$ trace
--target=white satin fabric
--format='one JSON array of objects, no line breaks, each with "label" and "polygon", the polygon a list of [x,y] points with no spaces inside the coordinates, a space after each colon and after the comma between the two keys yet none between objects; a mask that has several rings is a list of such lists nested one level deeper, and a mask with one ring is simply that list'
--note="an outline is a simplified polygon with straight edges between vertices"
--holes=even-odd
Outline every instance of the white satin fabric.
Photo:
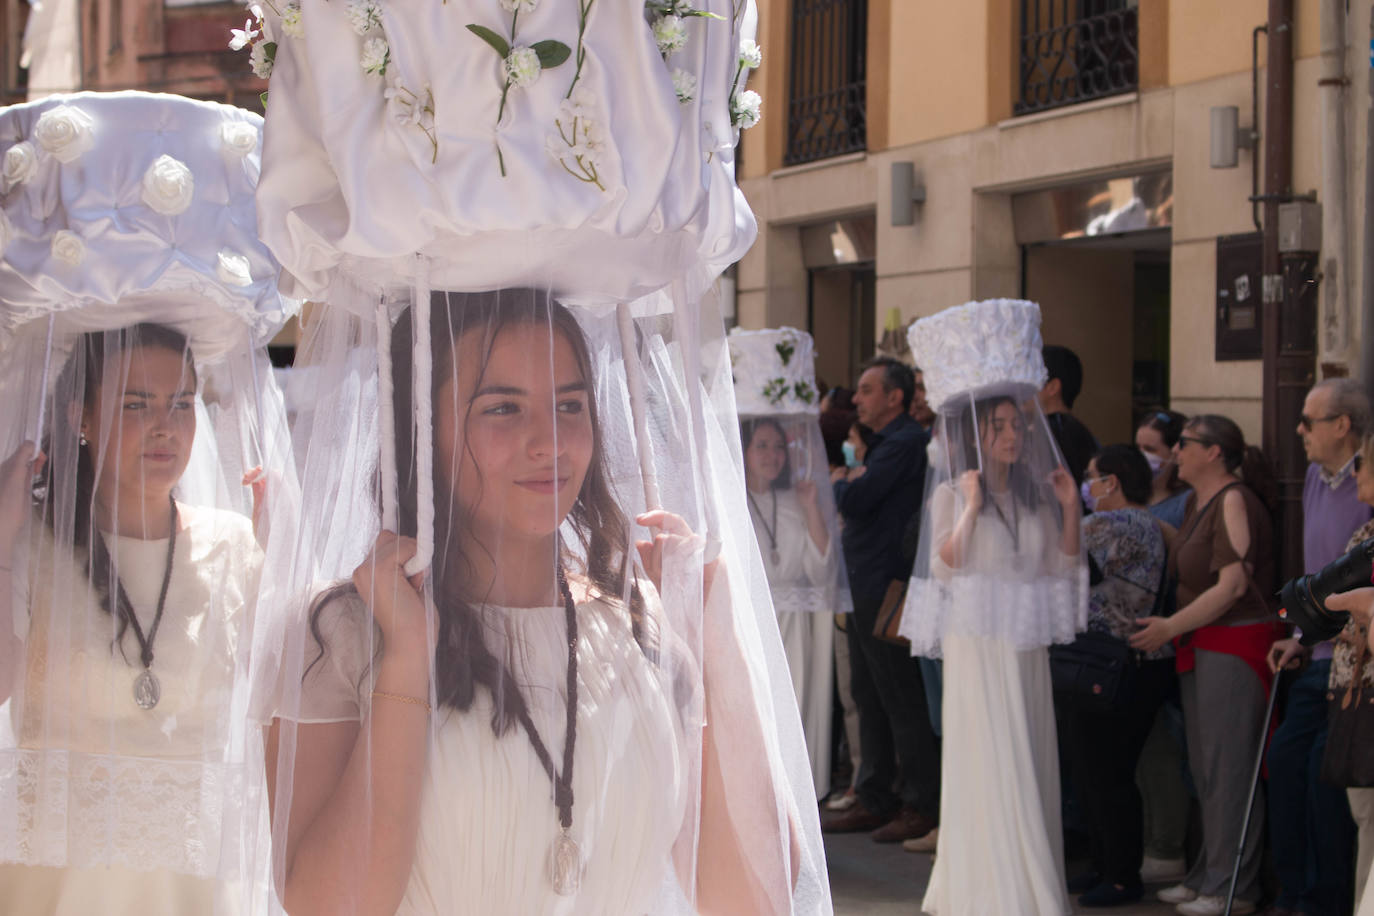
[{"label": "white satin fabric", "polygon": [[1010,299],[993,299],[966,303],[914,322],[908,329],[908,339],[916,365],[922,368],[929,404],[942,411],[952,399],[989,388],[1018,385],[1037,391],[1048,379],[1041,352],[1040,311],[1036,303]]},{"label": "white satin fabric", "polygon": [[[27,322],[59,311],[69,331],[105,330],[147,320],[175,326],[190,336],[199,361],[219,356],[248,338],[253,345],[265,344],[296,306],[282,301],[276,289],[277,265],[258,236],[254,194],[258,177],[261,117],[234,106],[141,92],[59,94],[0,111],[0,156],[6,157],[0,250],[0,329],[8,333]],[[192,185],[188,196],[166,204],[144,190],[149,168],[165,155],[186,166]],[[81,255],[77,264],[62,260],[53,244],[60,232],[72,233],[66,256]],[[235,260],[237,270],[221,271],[221,252]],[[54,140],[54,123],[70,130]]]},{"label": "white satin fabric", "polygon": [[[544,2],[520,13],[515,44],[554,39],[574,49],[574,59],[544,71],[532,86],[511,88],[498,126],[502,92],[501,58],[467,27],[473,23],[507,36],[512,14],[497,0],[436,4],[399,0],[381,6],[382,27],[392,55],[384,76],[368,74],[358,65],[363,39],[351,29],[343,2],[302,0],[303,38],[284,36],[275,12],[267,16],[278,45],[270,84],[264,166],[259,198],[261,236],[284,263],[283,288],[295,295],[320,297],[338,268],[369,290],[409,285],[416,252],[433,262],[434,288],[488,289],[524,285],[537,276],[572,302],[585,293],[610,301],[636,298],[707,262],[711,278],[745,252],[756,234],[753,217],[734,183],[733,164],[736,135],[728,114],[740,40],[754,36],[752,2],[705,0],[696,6],[718,18],[688,18],[689,43],[665,65],[639,1],[601,0],[592,4],[581,46],[586,55],[577,80],[606,135],[600,187],[572,177],[547,149],[560,106],[571,87],[576,69],[579,4]],[[385,98],[387,90],[433,95],[433,135],[396,119]],[[698,78],[695,100],[679,103],[670,69],[683,68]]]},{"label": "white satin fabric", "polygon": [[[416,855],[398,916],[439,916],[500,913],[635,914],[647,912],[660,889],[673,878],[663,871],[684,824],[687,768],[682,757],[682,726],[664,675],[635,640],[623,608],[598,598],[579,605],[578,724],[575,742],[573,836],[584,852],[586,867],[580,892],[570,898],[557,896],[547,878],[547,856],[559,830],[550,779],[533,752],[526,732],[518,726],[498,738],[491,729],[491,697],[483,691],[469,711],[437,710],[438,727],[427,761]],[[493,653],[511,666],[541,738],[560,762],[565,733],[567,645],[564,607],[484,608],[485,637]],[[325,614],[324,631],[330,649],[324,665],[308,675],[301,714],[312,722],[361,721],[369,704],[359,685],[369,688],[370,612],[356,596],[338,600]]]}]

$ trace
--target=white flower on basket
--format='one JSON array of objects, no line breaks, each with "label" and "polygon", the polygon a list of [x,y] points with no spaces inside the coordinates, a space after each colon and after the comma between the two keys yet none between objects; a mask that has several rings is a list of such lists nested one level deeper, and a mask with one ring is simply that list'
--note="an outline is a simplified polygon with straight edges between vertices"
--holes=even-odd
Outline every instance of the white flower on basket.
[{"label": "white flower on basket", "polygon": [[70,164],[94,145],[93,131],[94,121],[78,108],[68,105],[61,105],[44,112],[35,125],[33,135],[43,149],[63,164]]},{"label": "white flower on basket", "polygon": [[731,113],[732,123],[741,128],[746,129],[757,124],[761,116],[761,96],[753,90],[746,90],[731,98]]},{"label": "white flower on basket", "polygon": [[739,63],[741,67],[752,69],[759,67],[762,62],[762,54],[761,49],[754,40],[746,39],[741,42],[739,53]]},{"label": "white flower on basket", "polygon": [[273,70],[276,47],[274,42],[259,42],[253,46],[250,56],[250,64],[253,74],[261,79],[269,79]]},{"label": "white flower on basket", "polygon": [[659,52],[665,57],[679,50],[685,45],[687,38],[687,30],[681,16],[667,15],[657,18],[654,22],[652,28]]},{"label": "white flower on basket", "polygon": [[571,175],[581,181],[595,185],[604,191],[605,187],[600,179],[600,169],[604,165],[607,146],[607,134],[597,106],[595,96],[587,88],[577,88],[571,98],[562,100],[555,122],[556,132],[546,137],[546,151]]},{"label": "white flower on basket", "polygon": [[259,138],[259,130],[251,124],[242,121],[230,120],[222,125],[220,133],[223,148],[227,151],[240,156],[247,156],[256,150]]},{"label": "white flower on basket", "polygon": [[183,162],[165,154],[157,158],[144,174],[141,195],[143,202],[160,214],[172,216],[185,212],[191,204],[194,190],[194,181],[191,171]]},{"label": "white flower on basket", "polygon": [[534,11],[538,4],[538,0],[500,0],[501,5],[504,10],[508,12],[530,12]]},{"label": "white flower on basket", "polygon": [[364,72],[377,75],[384,75],[390,62],[390,54],[389,45],[384,38],[371,38],[364,42],[361,55],[360,65]]},{"label": "white flower on basket", "polygon": [[53,258],[65,264],[75,267],[80,265],[84,259],[85,253],[85,245],[80,237],[70,230],[61,230],[54,234],[51,245],[51,254]]},{"label": "white flower on basket", "polygon": [[247,257],[224,248],[218,252],[216,271],[218,278],[228,286],[239,287],[245,287],[252,284],[250,265]]},{"label": "white flower on basket", "polygon": [[696,76],[689,72],[680,68],[675,68],[672,72],[672,80],[678,101],[684,105],[694,100],[696,94],[698,83]]},{"label": "white flower on basket", "polygon": [[231,38],[229,45],[230,51],[239,51],[250,44],[261,33],[253,27],[253,19],[245,20],[244,29],[231,29]]},{"label": "white flower on basket", "polygon": [[542,67],[538,54],[533,48],[521,46],[514,46],[504,61],[505,72],[511,86],[519,88],[527,88],[535,83],[539,78],[542,72]]},{"label": "white flower on basket", "polygon": [[346,7],[346,14],[351,26],[355,33],[361,36],[381,26],[382,5],[381,0],[349,0]]},{"label": "white flower on basket", "polygon": [[286,36],[299,40],[304,35],[301,6],[299,0],[292,0],[284,8],[281,16],[282,30]]},{"label": "white flower on basket", "polygon": [[35,175],[38,167],[38,156],[33,144],[27,141],[20,141],[6,150],[3,160],[3,181],[6,189],[25,183]]},{"label": "white flower on basket", "polygon": [[432,163],[437,161],[438,144],[434,123],[434,102],[432,90],[427,86],[423,98],[400,84],[385,90],[384,96],[387,101],[389,113],[395,122],[404,127],[415,127],[422,131],[430,141],[432,149]]}]

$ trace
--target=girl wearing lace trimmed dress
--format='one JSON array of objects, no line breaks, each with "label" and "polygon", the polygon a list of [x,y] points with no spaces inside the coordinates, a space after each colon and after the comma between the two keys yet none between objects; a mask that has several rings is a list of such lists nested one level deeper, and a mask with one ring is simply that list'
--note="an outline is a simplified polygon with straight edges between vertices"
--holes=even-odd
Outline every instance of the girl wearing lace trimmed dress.
[{"label": "girl wearing lace trimmed dress", "polygon": [[937,412],[935,441],[916,562],[900,629],[918,655],[944,658],[941,830],[933,872],[922,910],[946,916],[998,913],[1066,914],[1070,911],[1063,875],[1058,758],[1047,645],[1071,640],[1086,619],[1086,565],[1080,544],[1078,488],[1062,463],[1033,395],[1043,381],[1038,308],[1033,303],[995,300],[964,305],[916,322],[909,334]]}]

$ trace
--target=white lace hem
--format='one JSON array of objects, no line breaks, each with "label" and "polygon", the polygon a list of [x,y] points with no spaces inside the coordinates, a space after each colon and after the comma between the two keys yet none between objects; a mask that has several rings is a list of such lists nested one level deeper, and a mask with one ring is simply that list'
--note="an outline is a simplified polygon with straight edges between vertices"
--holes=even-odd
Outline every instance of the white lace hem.
[{"label": "white lace hem", "polygon": [[82,867],[112,865],[140,871],[159,870],[211,878],[225,870],[220,841],[227,826],[238,817],[233,800],[246,797],[242,766],[45,750],[11,749],[0,751],[0,861],[32,865]]},{"label": "white lace hem", "polygon": [[853,609],[848,595],[842,594],[839,589],[814,586],[779,586],[770,589],[775,613],[845,613]]},{"label": "white lace hem", "polygon": [[913,579],[909,587],[899,632],[911,642],[912,655],[934,658],[942,657],[942,639],[950,633],[1005,641],[1018,651],[1071,642],[1077,633],[1086,629],[1088,588],[1086,569],[1068,576],[1045,576],[1021,580],[981,575],[960,575],[947,582],[931,579]]}]

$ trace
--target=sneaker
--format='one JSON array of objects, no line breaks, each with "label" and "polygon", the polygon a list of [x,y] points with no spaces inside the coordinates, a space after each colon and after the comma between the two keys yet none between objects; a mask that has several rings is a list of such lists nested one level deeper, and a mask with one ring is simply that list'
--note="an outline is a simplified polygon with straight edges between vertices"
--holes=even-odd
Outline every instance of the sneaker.
[{"label": "sneaker", "polygon": [[1186,867],[1185,862],[1182,858],[1172,859],[1162,859],[1149,856],[1144,856],[1140,870],[1141,880],[1146,884],[1173,882],[1180,881],[1186,874]]},{"label": "sneaker", "polygon": [[836,795],[825,802],[825,808],[830,811],[846,811],[855,805],[858,801],[857,794],[852,788],[842,794]]},{"label": "sneaker", "polygon": [[937,850],[939,830],[938,826],[925,835],[920,837],[907,839],[902,842],[902,847],[905,851],[915,853],[933,853]]},{"label": "sneaker", "polygon": [[1175,905],[1187,903],[1195,900],[1198,896],[1197,892],[1183,884],[1178,884],[1158,891],[1156,895],[1161,902]]},{"label": "sneaker", "polygon": [[[1176,911],[1183,916],[1223,916],[1226,912],[1226,898],[1222,896],[1202,895],[1188,902],[1181,903],[1176,906]],[[1230,912],[1235,916],[1243,916],[1254,913],[1256,908],[1254,903],[1246,900],[1235,899]]]}]

